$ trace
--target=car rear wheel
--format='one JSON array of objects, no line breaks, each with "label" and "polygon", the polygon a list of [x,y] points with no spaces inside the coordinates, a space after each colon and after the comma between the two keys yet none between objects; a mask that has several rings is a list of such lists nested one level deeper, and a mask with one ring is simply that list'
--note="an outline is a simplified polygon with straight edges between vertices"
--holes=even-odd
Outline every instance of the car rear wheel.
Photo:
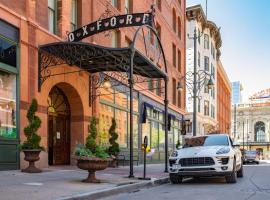
[{"label": "car rear wheel", "polygon": [[236,183],[237,181],[237,175],[236,166],[236,162],[234,158],[233,170],[230,175],[225,176],[226,182],[229,183]]},{"label": "car rear wheel", "polygon": [[170,174],[170,180],[172,184],[178,184],[182,183],[183,177],[176,174]]}]

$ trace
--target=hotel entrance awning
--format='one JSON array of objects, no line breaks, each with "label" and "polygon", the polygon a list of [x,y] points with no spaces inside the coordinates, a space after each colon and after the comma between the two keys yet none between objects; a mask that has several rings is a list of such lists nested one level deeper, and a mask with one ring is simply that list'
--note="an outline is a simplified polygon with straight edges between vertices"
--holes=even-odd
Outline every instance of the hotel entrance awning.
[{"label": "hotel entrance awning", "polygon": [[[111,48],[88,43],[76,42],[59,42],[55,43],[52,43],[40,46],[39,49],[39,76],[40,82],[39,89],[42,84],[51,74],[47,74],[50,67],[65,64],[72,66],[76,66],[83,70],[87,71],[91,73],[111,71],[120,72],[128,72],[130,64],[130,60],[131,52],[130,48]],[[134,74],[149,78],[166,78],[167,74],[154,64],[151,60],[135,49],[135,53],[133,61],[134,63],[133,72]]]}]

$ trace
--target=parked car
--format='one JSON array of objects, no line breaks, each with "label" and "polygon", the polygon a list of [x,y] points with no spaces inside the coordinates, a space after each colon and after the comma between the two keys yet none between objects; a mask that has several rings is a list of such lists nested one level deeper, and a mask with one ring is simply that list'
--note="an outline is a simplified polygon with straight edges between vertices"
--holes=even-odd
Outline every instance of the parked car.
[{"label": "parked car", "polygon": [[241,153],[238,147],[234,146],[232,141],[230,137],[226,134],[215,134],[211,135],[201,136],[186,138],[183,148],[177,150],[172,153],[169,159],[169,169],[170,179],[172,183],[181,183],[184,177],[197,177],[220,176],[224,176],[227,183],[234,183],[237,181],[237,177],[243,177],[243,169],[242,162]]},{"label": "parked car", "polygon": [[259,164],[259,153],[256,151],[250,151],[247,150],[243,151],[243,162],[244,164],[249,163],[254,163]]}]

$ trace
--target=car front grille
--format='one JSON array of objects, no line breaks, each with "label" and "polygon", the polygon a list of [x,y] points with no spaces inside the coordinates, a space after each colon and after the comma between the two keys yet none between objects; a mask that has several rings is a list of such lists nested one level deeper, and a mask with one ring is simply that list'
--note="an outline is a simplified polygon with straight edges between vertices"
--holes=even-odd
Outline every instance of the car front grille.
[{"label": "car front grille", "polygon": [[180,159],[179,163],[180,165],[185,167],[194,166],[210,166],[215,164],[214,160],[210,157],[194,157],[192,158],[184,158]]}]

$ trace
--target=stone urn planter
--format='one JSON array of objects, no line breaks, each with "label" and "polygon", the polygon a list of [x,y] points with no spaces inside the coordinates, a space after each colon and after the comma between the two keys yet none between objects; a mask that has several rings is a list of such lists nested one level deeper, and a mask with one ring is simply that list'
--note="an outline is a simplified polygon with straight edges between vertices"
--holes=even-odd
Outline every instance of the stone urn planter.
[{"label": "stone urn planter", "polygon": [[29,162],[29,165],[26,169],[22,169],[22,172],[31,173],[38,173],[43,172],[35,166],[35,162],[39,160],[40,159],[39,155],[41,151],[42,150],[23,150],[23,151],[25,155],[25,156],[24,160]]},{"label": "stone urn planter", "polygon": [[106,169],[108,166],[108,162],[112,160],[109,158],[102,159],[104,158],[89,157],[75,156],[75,158],[77,161],[77,167],[83,170],[87,170],[88,172],[88,177],[82,182],[93,183],[100,183],[100,180],[96,179],[95,174],[96,171],[98,171]]}]

